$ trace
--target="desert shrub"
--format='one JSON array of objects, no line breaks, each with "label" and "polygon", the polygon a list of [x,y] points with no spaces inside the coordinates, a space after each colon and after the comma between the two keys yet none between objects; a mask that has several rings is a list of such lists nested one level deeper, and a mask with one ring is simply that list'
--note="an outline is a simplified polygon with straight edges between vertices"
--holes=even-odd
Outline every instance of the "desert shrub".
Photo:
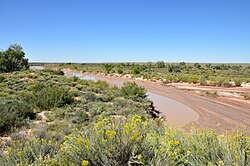
[{"label": "desert shrub", "polygon": [[89,114],[93,117],[97,115],[99,115],[103,113],[107,108],[107,105],[104,103],[99,101],[99,102],[92,103],[88,105]]},{"label": "desert shrub", "polygon": [[179,76],[178,74],[178,81],[181,82],[188,82],[189,81],[189,77],[191,76],[187,75],[180,74]]},{"label": "desert shrub", "polygon": [[132,74],[136,74],[134,75],[140,74],[141,70],[141,68],[139,64],[137,64],[133,66],[132,69]]},{"label": "desert shrub", "polygon": [[209,81],[209,85],[214,86],[222,86],[222,84],[226,79],[222,77],[212,77],[210,80],[212,81]]},{"label": "desert shrub", "polygon": [[107,74],[109,74],[113,68],[113,65],[111,64],[104,64],[104,67]]},{"label": "desert shrub", "polygon": [[202,66],[198,63],[194,63],[194,67],[199,68]]},{"label": "desert shrub", "polygon": [[50,165],[52,164],[49,160],[55,156],[58,152],[59,150],[60,144],[55,142],[51,140],[35,138],[32,138],[24,142],[18,141],[16,141],[16,143],[11,145],[8,150],[8,156],[9,157],[0,159],[0,164],[3,165]]},{"label": "desert shrub", "polygon": [[143,79],[152,80],[153,78],[152,74],[148,73],[144,73],[142,74],[143,78]]},{"label": "desert shrub", "polygon": [[121,95],[128,99],[132,99],[132,100],[140,102],[144,99],[145,99],[147,95],[146,94],[146,89],[137,85],[135,82],[125,82],[121,88]]},{"label": "desert shrub", "polygon": [[35,118],[35,114],[32,112],[31,108],[28,103],[21,102],[19,101],[14,100],[12,101],[0,101],[0,135],[4,135],[2,134],[7,133],[11,130],[15,128],[19,128],[22,126],[26,124],[27,117],[28,118],[33,119]]},{"label": "desert shrub", "polygon": [[156,63],[156,67],[159,68],[164,68],[165,66],[165,65],[164,61],[159,61]]},{"label": "desert shrub", "polygon": [[92,91],[96,93],[106,93],[109,88],[109,84],[107,82],[98,80],[99,81],[95,82],[92,88]]},{"label": "desert shrub", "polygon": [[[156,165],[229,165],[248,165],[250,161],[249,158],[249,139],[239,132],[235,132],[231,135],[217,135],[211,130],[198,130],[194,128],[188,133],[181,130],[169,127],[151,120],[144,121],[138,116],[133,116],[132,118],[126,119],[119,117],[115,117],[108,119],[104,119],[95,123],[83,131],[76,131],[69,135],[64,137],[64,141],[61,145],[58,153],[55,157],[51,156],[49,160],[45,158],[45,162],[54,162],[60,165],[79,165],[83,164],[90,165]],[[17,161],[21,162],[24,159],[17,157]],[[12,153],[13,156],[17,156],[18,151],[16,153]],[[7,156],[11,153],[7,153]]]},{"label": "desert shrub", "polygon": [[28,96],[27,96],[26,100],[28,100],[30,104],[32,104],[37,107],[43,109],[50,109],[54,107],[61,107],[67,104],[71,104],[74,101],[73,96],[70,92],[69,94],[69,90],[63,87],[48,85],[50,86],[46,86],[41,84],[36,84],[33,89],[32,93]]},{"label": "desert shrub", "polygon": [[64,75],[64,72],[63,71],[59,69],[55,70],[51,69],[44,69],[44,71],[54,75]]},{"label": "desert shrub", "polygon": [[78,111],[76,115],[77,116],[77,120],[76,118],[75,123],[83,124],[84,123],[89,121],[90,120],[89,116],[86,112],[85,110],[82,110]]},{"label": "desert shrub", "polygon": [[216,97],[218,96],[218,92],[216,91],[206,91],[205,94],[209,96]]},{"label": "desert shrub", "polygon": [[119,74],[122,74],[123,73],[123,69],[119,67],[117,70],[118,75]]},{"label": "desert shrub", "polygon": [[92,92],[88,92],[84,94],[84,98],[88,101],[93,102],[98,100],[98,98],[95,93]]},{"label": "desert shrub", "polygon": [[230,83],[230,81],[226,79],[222,82],[221,86],[226,87],[233,87],[232,83]]},{"label": "desert shrub", "polygon": [[74,76],[70,79],[74,82],[78,82],[76,81],[80,80],[80,78],[76,76]]},{"label": "desert shrub", "polygon": [[[65,142],[61,149],[62,156],[64,156],[62,160],[61,159],[62,164],[70,164],[81,165],[83,161],[87,162],[91,165],[127,165],[130,163],[142,162],[143,160],[133,161],[133,157],[138,155],[140,145],[139,145],[147,133],[143,132],[146,126],[142,125],[140,117],[134,117],[122,126],[120,123],[115,123],[111,126],[111,121],[105,119],[97,123],[86,132],[76,133],[66,138]],[[113,119],[114,123],[117,120]],[[112,146],[108,146],[111,144],[112,142]],[[75,152],[71,151],[74,149]],[[76,141],[79,143],[74,143]]]},{"label": "desert shrub", "polygon": [[195,84],[199,82],[199,77],[195,75],[189,77],[189,81],[187,82],[191,83],[194,83]]},{"label": "desert shrub", "polygon": [[57,119],[58,120],[62,120],[67,118],[67,111],[69,111],[65,108],[54,108],[56,109],[51,109],[51,111],[50,111],[45,114],[47,118],[46,121],[47,122],[53,121]]},{"label": "desert shrub", "polygon": [[5,79],[5,77],[1,75],[0,76],[0,83],[2,83]]},{"label": "desert shrub", "polygon": [[62,70],[58,69],[59,70],[55,70],[53,73],[53,74],[58,75],[64,75],[64,72]]},{"label": "desert shrub", "polygon": [[235,86],[240,87],[243,81],[242,79],[234,79]]},{"label": "desert shrub", "polygon": [[164,78],[166,79],[166,83],[169,83],[178,82],[178,78],[174,75],[168,74],[170,75],[166,75]]},{"label": "desert shrub", "polygon": [[248,93],[243,93],[242,95],[246,100],[250,100],[250,94]]},{"label": "desert shrub", "polygon": [[198,82],[201,83],[199,84],[205,86],[208,85],[208,82],[206,77],[201,77]]},{"label": "desert shrub", "polygon": [[52,133],[58,133],[68,128],[69,126],[69,121],[65,120],[56,120],[58,119],[55,120],[51,123],[46,124],[46,130],[51,132]]},{"label": "desert shrub", "polygon": [[79,84],[78,84],[74,87],[77,88],[80,92],[83,88],[83,85]]},{"label": "desert shrub", "polygon": [[[139,116],[134,116],[128,119],[121,117],[113,117],[97,121],[93,124],[81,130],[76,129],[62,139],[62,134],[51,136],[46,132],[37,137],[33,137],[26,141],[16,141],[12,143],[5,154],[0,160],[0,165],[26,165],[30,164],[37,165],[110,165],[154,165],[158,166],[163,165],[250,165],[250,145],[249,138],[236,131],[231,134],[218,136],[213,130],[200,130],[193,128],[188,133],[180,129],[172,128],[156,121],[150,120],[144,120]],[[58,124],[55,128],[59,128]]]}]

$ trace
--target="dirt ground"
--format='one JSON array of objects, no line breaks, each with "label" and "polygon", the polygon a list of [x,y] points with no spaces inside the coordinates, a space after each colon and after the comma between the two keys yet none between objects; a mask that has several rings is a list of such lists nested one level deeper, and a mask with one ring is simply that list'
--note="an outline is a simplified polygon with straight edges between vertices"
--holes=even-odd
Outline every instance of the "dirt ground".
[{"label": "dirt ground", "polygon": [[[163,96],[177,101],[182,103],[191,108],[199,114],[199,117],[197,121],[192,122],[186,126],[194,125],[201,128],[205,128],[214,129],[218,133],[223,133],[230,132],[234,129],[240,130],[244,131],[246,135],[250,135],[250,105],[249,101],[233,96],[208,96],[201,93],[196,93],[200,90],[215,90],[221,92],[243,92],[247,93],[250,92],[250,87],[229,88],[213,87],[205,87],[194,85],[189,85],[187,84],[183,85],[179,84],[178,86],[170,85],[168,86],[164,85],[160,82],[155,82],[135,80],[130,78],[123,78],[91,74],[91,73],[80,74],[84,75],[91,76],[98,78],[96,79],[104,80],[112,84],[120,86],[126,81],[133,81],[142,86],[146,88],[148,92]],[[72,71],[68,70],[65,70],[67,76],[72,76]]]}]

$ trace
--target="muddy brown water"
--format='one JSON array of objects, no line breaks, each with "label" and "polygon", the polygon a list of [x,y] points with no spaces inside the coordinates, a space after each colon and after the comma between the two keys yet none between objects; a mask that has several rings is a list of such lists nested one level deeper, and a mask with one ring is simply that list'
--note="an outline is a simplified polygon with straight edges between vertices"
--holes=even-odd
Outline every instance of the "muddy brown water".
[{"label": "muddy brown water", "polygon": [[172,124],[176,126],[184,126],[192,122],[193,122],[197,121],[199,117],[198,113],[193,110],[189,107],[179,102],[169,98],[153,93],[149,92],[149,97],[154,103],[154,107],[155,105],[156,109],[161,111],[164,116],[165,114],[167,121],[168,124]]}]

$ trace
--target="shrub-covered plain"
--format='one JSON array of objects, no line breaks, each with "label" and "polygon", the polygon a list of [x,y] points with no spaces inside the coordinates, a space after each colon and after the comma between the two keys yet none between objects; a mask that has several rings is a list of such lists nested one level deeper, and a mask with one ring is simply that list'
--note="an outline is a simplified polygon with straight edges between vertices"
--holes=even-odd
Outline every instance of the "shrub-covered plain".
[{"label": "shrub-covered plain", "polygon": [[[110,86],[107,82],[82,80],[76,77],[68,78],[62,75],[60,71],[56,72],[52,70],[34,71],[25,71],[0,74],[0,132],[1,136],[10,136],[10,140],[0,139],[0,165],[94,165],[108,165],[112,166],[121,165],[155,165],[159,166],[164,165],[236,165],[241,166],[250,164],[250,139],[239,132],[235,131],[230,134],[218,135],[213,130],[201,130],[191,127],[189,132],[179,128],[173,128],[166,125],[163,120],[157,118],[153,119],[150,113],[154,109],[151,101],[147,98],[145,89],[133,83],[126,82],[121,88],[114,86]],[[158,65],[163,68],[163,63]]]}]

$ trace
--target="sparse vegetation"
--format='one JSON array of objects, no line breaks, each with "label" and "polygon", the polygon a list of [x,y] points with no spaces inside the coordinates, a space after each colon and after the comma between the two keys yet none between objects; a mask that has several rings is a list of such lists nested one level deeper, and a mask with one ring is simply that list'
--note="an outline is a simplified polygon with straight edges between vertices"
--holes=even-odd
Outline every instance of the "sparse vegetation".
[{"label": "sparse vegetation", "polygon": [[112,74],[116,73],[121,75],[125,75],[127,74],[133,77],[142,77],[149,80],[160,80],[166,83],[171,83],[182,82],[191,83],[209,86],[216,86],[229,87],[240,86],[244,82],[250,82],[249,69],[249,65],[214,64],[198,64],[200,63],[189,64],[184,62],[178,63],[167,64],[162,61],[158,61],[157,63],[147,62],[149,63],[124,63],[100,64],[62,64],[55,67],[62,68],[68,67],[74,69],[76,68],[82,71],[88,72],[101,73]]}]

